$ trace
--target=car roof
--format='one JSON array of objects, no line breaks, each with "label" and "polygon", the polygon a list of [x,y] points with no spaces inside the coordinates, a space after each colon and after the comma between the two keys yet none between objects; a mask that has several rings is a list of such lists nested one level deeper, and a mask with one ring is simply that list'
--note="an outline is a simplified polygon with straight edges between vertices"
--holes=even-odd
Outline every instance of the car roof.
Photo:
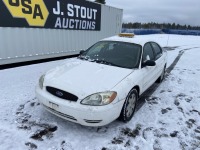
[{"label": "car roof", "polygon": [[122,37],[118,35],[117,36],[113,36],[108,38],[103,39],[100,41],[113,41],[126,42],[131,43],[138,44],[142,46],[143,46],[148,42],[154,42],[154,40],[149,38],[149,37],[142,36],[138,35],[134,35],[133,37]]}]

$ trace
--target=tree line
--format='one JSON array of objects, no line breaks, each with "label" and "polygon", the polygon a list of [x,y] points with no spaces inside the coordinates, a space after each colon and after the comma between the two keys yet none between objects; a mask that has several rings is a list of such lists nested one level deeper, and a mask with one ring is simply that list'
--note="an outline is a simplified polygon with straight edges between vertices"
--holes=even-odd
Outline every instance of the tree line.
[{"label": "tree line", "polygon": [[174,23],[157,23],[153,22],[147,23],[140,23],[138,22],[134,23],[130,22],[128,23],[123,23],[122,26],[123,28],[136,29],[142,29],[140,28],[145,29],[171,29],[186,30],[200,30],[200,26],[183,25],[182,25]]}]

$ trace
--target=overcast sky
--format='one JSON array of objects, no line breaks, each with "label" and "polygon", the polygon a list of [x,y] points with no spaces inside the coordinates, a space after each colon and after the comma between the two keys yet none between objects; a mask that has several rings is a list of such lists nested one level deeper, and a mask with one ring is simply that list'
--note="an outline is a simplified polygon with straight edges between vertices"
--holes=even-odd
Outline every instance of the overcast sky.
[{"label": "overcast sky", "polygon": [[187,25],[200,26],[200,0],[106,0],[106,5],[114,6],[120,8],[124,9],[123,22],[139,22],[146,23],[150,22],[163,23],[174,23],[172,22],[178,23],[182,25],[187,24]]}]

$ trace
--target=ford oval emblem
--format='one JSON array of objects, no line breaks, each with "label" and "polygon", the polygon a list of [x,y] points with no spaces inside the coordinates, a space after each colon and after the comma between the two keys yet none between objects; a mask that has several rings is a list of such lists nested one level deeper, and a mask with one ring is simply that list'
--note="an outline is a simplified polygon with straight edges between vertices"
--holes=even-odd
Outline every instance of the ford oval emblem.
[{"label": "ford oval emblem", "polygon": [[59,91],[56,91],[56,95],[60,97],[64,96],[63,95],[63,93]]}]

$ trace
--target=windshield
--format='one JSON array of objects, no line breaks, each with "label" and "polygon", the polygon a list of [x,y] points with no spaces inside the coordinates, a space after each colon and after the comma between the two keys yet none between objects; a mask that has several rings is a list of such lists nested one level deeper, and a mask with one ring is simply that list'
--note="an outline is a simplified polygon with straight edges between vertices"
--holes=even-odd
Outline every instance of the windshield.
[{"label": "windshield", "polygon": [[78,58],[87,60],[94,61],[98,63],[102,63],[108,65],[116,66],[126,68],[130,68],[130,69],[134,68],[138,68],[141,54],[141,46],[136,44],[123,42],[113,41],[102,41],[95,44],[79,56]]}]

